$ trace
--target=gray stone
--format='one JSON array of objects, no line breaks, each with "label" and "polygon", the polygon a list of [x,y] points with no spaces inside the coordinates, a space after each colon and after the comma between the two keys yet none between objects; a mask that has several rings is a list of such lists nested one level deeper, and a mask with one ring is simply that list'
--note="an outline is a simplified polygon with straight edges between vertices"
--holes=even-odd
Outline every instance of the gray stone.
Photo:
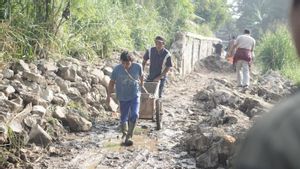
[{"label": "gray stone", "polygon": [[64,94],[58,93],[59,94],[55,94],[54,99],[53,97],[52,103],[55,104],[62,106],[63,106],[67,105],[69,101],[68,97]]},{"label": "gray stone", "polygon": [[91,72],[91,74],[94,78],[94,84],[98,84],[97,83],[101,82],[104,77],[104,75],[103,71],[102,71],[99,69],[93,69]]},{"label": "gray stone", "polygon": [[1,106],[0,110],[5,110],[11,113],[18,113],[23,109],[23,105],[18,104],[13,102],[9,100],[5,100],[1,99],[3,100],[0,99],[0,108]]},{"label": "gray stone", "polygon": [[15,90],[13,86],[9,85],[0,85],[0,91],[4,92],[6,95],[7,96],[8,96],[13,93],[15,92]]},{"label": "gray stone", "polygon": [[58,68],[55,63],[56,62],[44,60],[40,60],[40,61],[37,66],[39,70],[43,72],[43,73],[48,72],[57,72],[58,70]]},{"label": "gray stone", "polygon": [[4,90],[6,91],[4,91],[7,96],[11,95],[11,94],[15,93],[15,89],[11,86],[10,85]]},{"label": "gray stone", "polygon": [[105,67],[103,70],[104,75],[109,76],[110,77],[112,73],[113,69],[114,68],[109,67]]},{"label": "gray stone", "polygon": [[204,101],[208,101],[210,98],[210,92],[206,90],[201,90],[203,91],[197,92],[199,93],[195,96],[197,100],[198,99]]},{"label": "gray stone", "polygon": [[66,115],[68,111],[66,108],[58,106],[56,106],[55,111],[53,111],[52,115],[53,117],[58,119],[61,120],[66,120]]},{"label": "gray stone", "polygon": [[3,74],[3,78],[11,79],[14,75],[14,71],[10,69],[6,69],[2,72]]},{"label": "gray stone", "polygon": [[73,87],[69,87],[71,88],[68,88],[67,95],[71,100],[77,100],[81,98],[81,95],[78,89]]},{"label": "gray stone", "polygon": [[0,100],[3,99],[4,100],[8,100],[8,97],[2,92],[0,92]]},{"label": "gray stone", "polygon": [[37,125],[38,124],[40,125],[41,123],[40,122],[42,121],[40,115],[34,114],[35,115],[27,116],[23,121],[26,126],[31,128]]},{"label": "gray stone", "polygon": [[40,116],[40,117],[44,117],[46,113],[46,109],[42,106],[38,105],[34,105],[36,106],[33,106],[32,111],[31,113],[34,114],[36,114]]},{"label": "gray stone", "polygon": [[54,84],[55,85],[48,85],[47,89],[54,91],[52,92],[55,93],[60,93],[61,91],[60,87],[58,85]]},{"label": "gray stone", "polygon": [[87,94],[90,90],[91,88],[89,84],[85,82],[75,82],[71,84],[71,87],[74,87],[78,89],[81,95]]},{"label": "gray stone", "polygon": [[36,65],[33,63],[29,63],[29,67],[30,71],[31,72],[35,74],[39,74],[39,72]]},{"label": "gray stone", "polygon": [[23,99],[18,96],[17,98],[10,100],[10,101],[20,105],[23,105],[24,102]]},{"label": "gray stone", "polygon": [[71,112],[66,115],[66,119],[67,123],[70,128],[70,130],[76,132],[85,131],[89,131],[91,129],[92,125],[92,123],[87,120],[79,115],[72,112]]},{"label": "gray stone", "polygon": [[61,67],[60,69],[59,67],[58,75],[64,79],[64,80],[68,80],[72,82],[75,82],[78,78],[77,74],[77,70],[72,67]]},{"label": "gray stone", "polygon": [[51,102],[53,100],[54,96],[54,95],[53,91],[49,89],[44,89],[46,90],[42,90],[40,94],[41,98],[49,102]]},{"label": "gray stone", "polygon": [[15,133],[22,133],[24,129],[23,130],[22,121],[18,119],[13,119],[15,120],[12,120],[9,124],[10,129]]},{"label": "gray stone", "polygon": [[47,101],[43,99],[39,96],[35,94],[27,92],[21,92],[20,94],[21,98],[25,101],[24,102],[28,103],[32,103],[34,105],[41,105],[45,107],[49,107],[48,106],[49,101],[48,103]]},{"label": "gray stone", "polygon": [[109,83],[110,81],[110,77],[105,75],[103,79],[101,80],[101,84],[107,88],[108,88]]},{"label": "gray stone", "polygon": [[22,92],[27,90],[27,87],[20,82],[22,81],[15,80],[11,81],[11,87],[12,85],[17,92]]},{"label": "gray stone", "polygon": [[4,125],[6,124],[0,121],[0,145],[4,144],[7,140],[8,136],[8,130],[6,125]]},{"label": "gray stone", "polygon": [[38,74],[25,71],[24,73],[23,71],[23,77],[29,81],[35,82],[39,84],[44,84],[45,86],[46,82],[46,81],[44,77]]},{"label": "gray stone", "polygon": [[12,66],[14,67],[14,72],[21,72],[26,71],[30,72],[30,70],[29,65],[22,60],[18,60],[20,61],[14,64],[16,65]]},{"label": "gray stone", "polygon": [[35,125],[37,126],[34,126],[31,130],[29,134],[29,143],[36,143],[34,144],[39,145],[45,147],[46,147],[51,143],[52,139],[50,135],[45,131],[42,129],[40,125]]},{"label": "gray stone", "polygon": [[58,76],[55,80],[56,84],[59,86],[61,91],[67,91],[70,85],[70,82],[69,81],[65,81],[65,80],[59,77]]},{"label": "gray stone", "polygon": [[267,112],[268,109],[272,107],[271,105],[267,103],[260,99],[252,98],[249,97],[244,100],[243,105],[242,103],[239,107],[239,110],[246,114],[248,117],[252,118],[253,116],[262,114],[266,112]]},{"label": "gray stone", "polygon": [[106,98],[107,96],[107,92],[106,87],[100,84],[96,85],[92,88],[92,90],[90,91],[97,93],[99,93],[101,97]]}]

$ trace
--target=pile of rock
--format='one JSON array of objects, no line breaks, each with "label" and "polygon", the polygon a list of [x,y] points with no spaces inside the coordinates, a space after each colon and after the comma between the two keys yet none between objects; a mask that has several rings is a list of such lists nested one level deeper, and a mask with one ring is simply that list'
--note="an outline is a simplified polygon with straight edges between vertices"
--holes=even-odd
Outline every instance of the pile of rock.
[{"label": "pile of rock", "polygon": [[[64,133],[66,129],[77,132],[88,131],[92,128],[92,121],[97,118],[106,117],[108,114],[105,107],[106,88],[110,79],[109,76],[113,69],[104,65],[94,65],[71,58],[67,58],[56,62],[52,61],[41,60],[28,64],[21,60],[15,63],[8,65],[0,73],[0,145],[6,144],[10,144],[12,140],[9,140],[10,134],[18,135],[25,139],[20,141],[24,143],[34,143],[45,147]],[[118,106],[113,100],[109,109],[116,111]]]},{"label": "pile of rock", "polygon": [[234,72],[233,65],[228,62],[223,58],[217,57],[219,56],[211,55],[199,61],[195,64],[194,70],[197,72],[201,72],[204,68],[211,71],[218,72]]},{"label": "pile of rock", "polygon": [[215,168],[222,167],[227,168],[232,165],[232,160],[238,144],[244,137],[244,134],[261,115],[269,111],[273,104],[284,97],[290,95],[296,88],[287,80],[286,80],[276,73],[272,72],[263,76],[258,81],[256,85],[247,90],[235,87],[233,84],[223,79],[215,79],[210,82],[204,90],[198,92],[194,97],[199,112],[205,112],[201,114],[203,120],[198,124],[193,126],[188,130],[186,139],[184,143],[189,151],[195,154],[198,167],[203,168]]}]

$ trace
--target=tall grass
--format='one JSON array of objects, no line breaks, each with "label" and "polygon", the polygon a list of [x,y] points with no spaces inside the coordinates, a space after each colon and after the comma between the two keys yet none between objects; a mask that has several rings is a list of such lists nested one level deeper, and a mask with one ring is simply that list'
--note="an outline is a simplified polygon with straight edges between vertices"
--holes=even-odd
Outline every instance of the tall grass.
[{"label": "tall grass", "polygon": [[[153,45],[153,41],[156,35],[163,35],[169,41],[173,39],[176,31],[188,31],[204,33],[208,35],[210,32],[207,26],[203,26],[196,24],[192,25],[187,22],[193,16],[194,10],[193,3],[189,0],[181,0],[177,1],[169,0],[149,0],[145,1],[131,0],[103,0],[99,1],[91,0],[30,0],[23,1],[17,0],[0,1],[0,59],[4,60],[19,59],[32,60],[40,58],[68,56],[77,57],[84,57],[91,60],[97,57],[109,57],[113,51],[126,49],[131,50],[143,50]],[[66,11],[71,11],[67,18],[64,14]]]},{"label": "tall grass", "polygon": [[295,49],[290,33],[288,29],[285,25],[276,25],[276,29],[273,31],[268,31],[261,39],[258,43],[257,52],[257,59],[260,66],[263,72],[270,70],[277,70],[287,77],[300,84],[300,63],[296,53]]}]

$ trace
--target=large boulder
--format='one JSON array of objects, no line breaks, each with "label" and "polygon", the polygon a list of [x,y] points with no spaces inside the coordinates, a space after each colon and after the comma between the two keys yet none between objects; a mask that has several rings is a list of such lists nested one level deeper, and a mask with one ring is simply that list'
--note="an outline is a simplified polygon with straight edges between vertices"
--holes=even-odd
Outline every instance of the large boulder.
[{"label": "large boulder", "polygon": [[1,99],[0,100],[0,111],[4,112],[6,111],[12,113],[16,113],[20,112],[23,108],[23,105],[18,104],[9,100]]},{"label": "large boulder", "polygon": [[64,80],[68,80],[69,81],[74,82],[80,79],[80,78],[77,74],[77,70],[73,67],[60,67],[58,71],[58,75],[64,79]]},{"label": "large boulder", "polygon": [[56,72],[58,71],[58,67],[57,67],[55,62],[53,61],[44,60],[40,60],[38,64],[37,63],[37,67],[42,73],[49,72]]},{"label": "large boulder", "polygon": [[13,78],[14,74],[14,71],[10,69],[4,69],[2,73],[3,73],[3,78],[9,79]]},{"label": "large boulder", "polygon": [[45,85],[46,83],[46,81],[44,77],[38,74],[25,71],[24,73],[23,71],[23,78],[28,79],[26,80],[31,81],[36,82],[36,83]]},{"label": "large boulder", "polygon": [[105,75],[103,79],[101,79],[101,84],[107,88],[108,88],[109,83],[110,81],[110,77],[106,75]]},{"label": "large boulder", "polygon": [[64,106],[68,104],[69,103],[69,99],[68,99],[67,95],[60,93],[56,94],[55,94],[53,99],[52,102],[54,104],[61,105],[59,106]]},{"label": "large boulder", "polygon": [[56,77],[55,81],[58,86],[59,86],[61,91],[67,91],[71,83],[70,82],[63,79],[59,77]]},{"label": "large boulder", "polygon": [[71,84],[71,87],[74,87],[78,89],[81,95],[87,94],[90,90],[91,89],[90,85],[86,82],[75,82]]},{"label": "large boulder", "polygon": [[46,147],[52,142],[52,138],[51,137],[40,125],[35,125],[37,126],[34,126],[31,130],[29,134],[29,143],[36,143],[34,144],[39,145],[45,147]]},{"label": "large boulder", "polygon": [[80,116],[80,115],[73,112],[69,112],[66,116],[66,120],[68,125],[69,126],[71,131],[76,132],[87,131],[91,130],[92,124],[91,122]]},{"label": "large boulder", "polygon": [[33,107],[31,113],[34,114],[38,115],[43,118],[46,114],[46,110],[47,112],[46,108],[40,105],[36,105],[34,106]]},{"label": "large boulder", "polygon": [[80,92],[77,88],[71,87],[69,88],[68,89],[67,93],[66,93],[68,97],[72,100],[80,100],[81,98],[81,93]]},{"label": "large boulder", "polygon": [[196,129],[196,131],[191,132],[194,133],[187,140],[188,151],[196,151],[196,156],[197,167],[204,168],[209,168],[228,167],[228,159],[233,155],[236,141],[236,138],[230,135],[226,134],[226,133],[223,129],[214,127],[201,127]]},{"label": "large boulder", "polygon": [[109,76],[110,77],[113,71],[113,68],[109,67],[105,67],[104,69],[103,67],[103,71],[104,75]]},{"label": "large boulder", "polygon": [[247,97],[244,101],[239,107],[240,112],[241,111],[251,118],[257,115],[261,115],[267,112],[272,106],[271,104],[265,102],[261,99],[256,98],[252,97]]},{"label": "large boulder", "polygon": [[23,99],[25,103],[32,103],[34,105],[41,105],[45,107],[48,107],[49,102],[45,100],[36,94],[31,93],[27,92],[21,92],[20,95],[22,99]]},{"label": "large boulder", "polygon": [[0,83],[0,91],[5,93],[7,97],[8,96],[12,94],[15,93],[16,90],[15,90],[13,86],[9,85],[1,85]]},{"label": "large boulder", "polygon": [[55,109],[52,114],[53,117],[59,119],[57,120],[66,121],[66,115],[68,112],[68,110],[64,107],[56,106]]},{"label": "large boulder", "polygon": [[19,60],[19,61],[13,64],[12,67],[12,71],[13,69],[15,73],[26,71],[30,72],[30,70],[29,65],[22,60]]},{"label": "large boulder", "polygon": [[90,75],[92,76],[92,82],[93,84],[97,84],[101,82],[104,77],[104,75],[103,71],[99,70],[101,69],[96,69],[96,68],[92,70],[91,71]]},{"label": "large boulder", "polygon": [[54,94],[52,90],[48,89],[45,89],[41,90],[40,94],[39,92],[40,97],[48,102],[51,102],[53,100],[54,96]]}]

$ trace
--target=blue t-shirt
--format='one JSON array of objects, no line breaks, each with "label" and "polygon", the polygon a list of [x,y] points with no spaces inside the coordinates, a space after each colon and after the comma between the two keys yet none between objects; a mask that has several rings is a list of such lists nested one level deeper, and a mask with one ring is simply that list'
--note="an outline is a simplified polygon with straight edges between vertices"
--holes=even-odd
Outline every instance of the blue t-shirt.
[{"label": "blue t-shirt", "polygon": [[[118,65],[114,68],[111,76],[111,80],[114,80],[116,85],[116,91],[117,97],[119,101],[128,101],[133,99],[141,95],[140,87],[139,82],[140,76],[142,76],[143,72],[142,67],[141,65],[136,63],[132,63],[131,67],[129,68],[128,73],[126,72],[124,67],[122,64]],[[127,74],[129,73],[131,76],[131,77]]]}]

